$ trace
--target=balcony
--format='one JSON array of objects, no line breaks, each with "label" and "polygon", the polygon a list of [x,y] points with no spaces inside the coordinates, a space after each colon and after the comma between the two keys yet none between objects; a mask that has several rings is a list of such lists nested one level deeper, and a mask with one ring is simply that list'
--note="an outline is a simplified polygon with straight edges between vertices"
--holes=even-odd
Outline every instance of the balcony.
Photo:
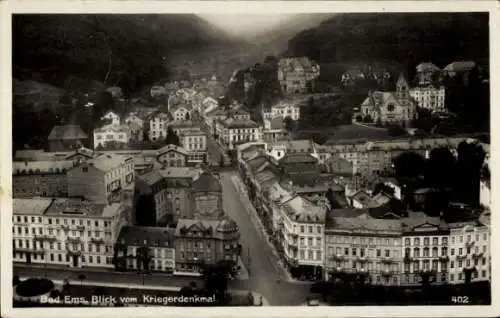
[{"label": "balcony", "polygon": [[78,237],[67,237],[67,241],[70,243],[81,243],[81,239]]},{"label": "balcony", "polygon": [[394,262],[394,259],[391,257],[383,257],[381,260],[381,262],[386,264],[390,264]]},{"label": "balcony", "polygon": [[411,256],[407,255],[405,255],[403,259],[404,262],[407,263],[412,262],[413,260],[413,258]]},{"label": "balcony", "polygon": [[457,255],[456,258],[460,260],[461,259],[463,259],[467,258],[467,255],[465,254],[463,255]]},{"label": "balcony", "polygon": [[340,254],[334,254],[336,255],[333,255],[328,259],[331,260],[339,261],[344,259],[344,255]]},{"label": "balcony", "polygon": [[472,255],[473,258],[479,258],[483,257],[484,253],[482,252],[474,252]]},{"label": "balcony", "polygon": [[79,256],[81,255],[81,251],[79,250],[69,250],[68,248],[67,252],[69,256]]},{"label": "balcony", "polygon": [[446,255],[444,256],[440,256],[439,259],[440,261],[445,262],[449,261],[449,257]]},{"label": "balcony", "polygon": [[395,272],[391,270],[386,269],[384,270],[383,270],[381,274],[383,275],[381,276],[391,276],[395,274]]},{"label": "balcony", "polygon": [[13,252],[31,253],[34,254],[43,254],[47,251],[46,250],[45,248],[36,248],[38,249],[30,248],[25,248],[17,247],[13,249]]},{"label": "balcony", "polygon": [[100,238],[91,238],[90,241],[91,242],[95,244],[104,244],[104,239]]},{"label": "balcony", "polygon": [[363,263],[368,261],[368,259],[366,255],[362,255],[364,256],[359,256],[357,257],[357,261]]},{"label": "balcony", "polygon": [[472,247],[475,243],[475,241],[469,241],[465,243],[466,247]]},{"label": "balcony", "polygon": [[70,230],[70,229],[69,225],[61,225],[61,229],[66,232]]},{"label": "balcony", "polygon": [[77,230],[81,232],[83,232],[85,230],[85,226],[81,225],[80,225],[76,227]]}]

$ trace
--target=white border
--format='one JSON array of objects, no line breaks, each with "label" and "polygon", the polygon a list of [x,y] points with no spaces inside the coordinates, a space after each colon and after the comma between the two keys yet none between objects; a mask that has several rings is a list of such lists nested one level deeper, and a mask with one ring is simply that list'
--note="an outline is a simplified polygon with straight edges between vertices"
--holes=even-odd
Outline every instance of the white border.
[{"label": "white border", "polygon": [[[1,271],[1,315],[7,317],[51,317],[55,316],[72,317],[106,316],[139,317],[191,317],[195,316],[218,317],[320,317],[402,316],[459,317],[499,316],[500,289],[496,281],[492,280],[492,306],[416,306],[386,307],[382,306],[336,307],[275,307],[209,308],[197,309],[164,307],[160,308],[106,308],[102,309],[90,308],[81,309],[69,308],[45,309],[36,308],[24,309],[12,309],[12,290],[11,211],[12,207],[11,192],[11,87],[12,83],[11,56],[11,13],[177,13],[250,14],[354,12],[465,12],[490,11],[490,51],[491,115],[492,120],[491,135],[491,163],[496,157],[496,137],[500,132],[493,119],[500,119],[500,110],[496,107],[500,101],[500,88],[497,74],[500,70],[499,55],[500,44],[498,30],[500,23],[500,5],[497,1],[432,1],[329,1],[280,2],[274,1],[198,1],[25,1],[0,1],[0,24],[2,47],[0,52],[1,64],[1,125],[0,144],[2,148],[0,155],[0,206],[1,242],[4,247],[0,251]],[[497,170],[495,164],[490,167],[492,175],[492,211],[496,206],[498,193],[496,183]],[[492,255],[492,278],[497,277],[498,268],[496,251]],[[491,246],[493,251],[498,236],[496,226],[492,226]],[[492,225],[498,222],[494,211],[491,219]]]}]

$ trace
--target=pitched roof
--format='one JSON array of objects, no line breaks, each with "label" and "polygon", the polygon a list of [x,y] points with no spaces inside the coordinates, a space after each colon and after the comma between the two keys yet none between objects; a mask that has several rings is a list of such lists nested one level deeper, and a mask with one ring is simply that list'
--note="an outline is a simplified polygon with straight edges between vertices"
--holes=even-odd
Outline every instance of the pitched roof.
[{"label": "pitched roof", "polygon": [[145,241],[148,246],[167,247],[174,248],[174,231],[165,228],[155,227],[127,226],[123,226],[121,230],[118,237],[117,242],[121,242],[129,246],[140,246],[144,244]]},{"label": "pitched roof", "polygon": [[220,181],[216,176],[209,172],[203,172],[198,178],[198,179],[193,182],[192,187],[192,191],[197,192],[220,192],[222,191],[222,187]]},{"label": "pitched roof", "polygon": [[13,208],[12,213],[15,215],[23,214],[28,215],[43,215],[48,208],[52,204],[52,199],[42,198],[13,198]]},{"label": "pitched roof", "polygon": [[476,63],[472,61],[454,61],[446,66],[444,69],[446,71],[460,72],[463,71],[469,71],[475,67],[476,65]]},{"label": "pitched roof", "polygon": [[356,233],[377,233],[391,235],[400,235],[402,231],[401,221],[393,219],[378,219],[371,217],[367,212],[367,208],[357,216],[349,217],[335,217],[328,218],[325,231],[336,231],[334,230],[346,231]]},{"label": "pitched roof", "polygon": [[102,171],[109,171],[119,166],[129,159],[132,159],[132,157],[120,155],[109,153],[107,153],[99,156],[93,159],[87,161],[87,163]]},{"label": "pitched roof", "polygon": [[16,161],[12,163],[12,168],[13,172],[18,173],[25,173],[31,171],[31,173],[64,173],[75,165],[72,160],[61,160],[59,161],[26,161],[24,162],[20,161]]},{"label": "pitched roof", "polygon": [[48,140],[68,140],[85,139],[89,137],[83,132],[83,131],[79,125],[65,125],[63,126],[54,126],[50,133],[48,137]]},{"label": "pitched roof", "polygon": [[51,206],[47,210],[45,214],[48,215],[83,216],[96,217],[112,217],[118,214],[118,213],[124,206],[120,203],[112,203],[111,205],[95,203],[90,201],[84,200],[77,198],[55,198]]},{"label": "pitched roof", "polygon": [[419,72],[440,71],[439,70],[441,69],[431,62],[423,62],[416,66],[416,71]]},{"label": "pitched roof", "polygon": [[325,208],[316,205],[302,196],[296,196],[283,204],[282,207],[285,212],[292,221],[300,222],[305,223],[321,223],[325,222],[326,212]]},{"label": "pitched roof", "polygon": [[187,150],[182,147],[172,144],[168,144],[157,150],[158,157],[159,156],[167,152],[174,151],[180,153],[184,155],[187,155]]},{"label": "pitched roof", "polygon": [[257,123],[251,120],[242,120],[230,118],[229,118],[222,121],[222,125],[227,128],[231,129],[248,128],[258,128],[259,126]]}]

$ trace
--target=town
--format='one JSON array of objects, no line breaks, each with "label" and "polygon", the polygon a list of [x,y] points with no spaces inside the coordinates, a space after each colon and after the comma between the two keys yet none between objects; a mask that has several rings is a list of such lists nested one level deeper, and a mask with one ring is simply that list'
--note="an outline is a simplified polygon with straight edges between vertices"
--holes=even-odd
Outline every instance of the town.
[{"label": "town", "polygon": [[[87,297],[109,293],[136,298],[142,290],[157,290],[160,294],[154,297],[215,295],[214,305],[225,306],[383,304],[450,304],[452,295],[465,295],[472,304],[488,304],[491,277],[489,131],[442,132],[459,121],[457,113],[447,108],[448,91],[476,83],[489,83],[478,62],[467,60],[450,61],[441,68],[427,60],[411,65],[415,75],[409,78],[406,71],[375,70],[370,67],[344,70],[337,82],[328,83],[337,90],[325,90],[320,80],[323,70],[320,64],[306,56],[267,57],[264,63],[235,70],[226,82],[215,70],[154,84],[133,97],[118,86],[101,87],[93,91],[67,92],[63,101],[76,112],[57,115],[48,135],[36,136],[38,148],[16,145],[12,165],[13,224],[12,233],[15,298],[20,303],[34,301],[37,281],[53,282],[49,297]],[[354,91],[359,83],[370,85],[360,104],[350,104],[342,125],[317,129],[308,136],[307,122],[322,120],[317,101]],[[256,108],[250,101],[260,88],[262,97]],[[21,288],[30,281],[34,286]]]}]

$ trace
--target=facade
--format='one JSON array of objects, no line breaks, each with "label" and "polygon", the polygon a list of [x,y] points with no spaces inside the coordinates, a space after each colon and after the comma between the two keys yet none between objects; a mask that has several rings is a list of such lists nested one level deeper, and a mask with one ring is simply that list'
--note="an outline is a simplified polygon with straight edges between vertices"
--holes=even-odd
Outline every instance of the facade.
[{"label": "facade", "polygon": [[203,265],[213,265],[222,261],[229,262],[234,265],[236,264],[241,251],[241,247],[239,243],[240,236],[239,229],[236,223],[229,219],[225,218],[220,220],[179,219],[175,232],[176,262],[176,272],[184,272],[199,273]]},{"label": "facade", "polygon": [[416,83],[421,86],[424,86],[429,85],[435,83],[441,74],[441,69],[431,62],[423,62],[416,66]]},{"label": "facade", "polygon": [[183,148],[173,144],[169,144],[157,150],[158,155],[157,156],[157,160],[164,168],[171,167],[186,167],[188,159],[188,155],[187,151]]},{"label": "facade", "polygon": [[221,142],[231,149],[233,149],[237,144],[252,141],[261,141],[261,128],[258,124],[253,121],[249,120],[237,120],[229,118],[221,122],[218,133],[219,138]]},{"label": "facade", "polygon": [[15,199],[14,203],[13,224],[13,246],[14,250],[13,261],[18,262],[63,265],[70,267],[113,267],[113,245],[122,227],[128,223],[128,217],[131,208],[119,203],[113,203],[109,205],[91,202],[76,198],[34,199]]},{"label": "facade", "polygon": [[71,197],[82,197],[93,202],[104,204],[115,202],[128,202],[132,200],[135,184],[134,162],[132,157],[117,155],[105,154],[89,160],[67,171],[68,183],[68,195]]},{"label": "facade", "polygon": [[64,160],[62,161],[26,161],[22,162],[14,161],[13,166],[12,184],[13,190],[13,197],[32,197],[34,196],[49,197],[63,196],[68,194],[68,183],[66,173],[69,169],[73,168],[74,164],[73,160]]},{"label": "facade", "polygon": [[396,92],[370,91],[367,97],[360,106],[361,114],[355,114],[355,116],[361,115],[365,120],[370,119],[375,123],[379,122],[382,124],[399,124],[408,126],[410,120],[414,119],[417,114],[416,109],[417,104],[411,96],[408,84],[403,75],[401,74],[396,84]]},{"label": "facade", "polygon": [[131,139],[135,141],[142,141],[144,137],[144,120],[140,115],[140,114],[135,112],[131,112],[128,116],[124,118],[124,120],[125,124],[129,127],[131,135]]},{"label": "facade", "polygon": [[153,85],[150,90],[150,93],[151,97],[157,97],[165,95],[167,92],[166,88],[160,85]]},{"label": "facade", "polygon": [[421,212],[410,212],[409,216],[402,219],[403,227],[403,249],[402,253],[404,254],[402,285],[420,284],[422,273],[427,273],[433,276],[436,283],[444,283],[448,281],[448,273],[452,266],[449,256],[449,240],[450,232],[447,224],[438,217],[429,217]]},{"label": "facade", "polygon": [[444,112],[446,108],[445,107],[445,90],[444,86],[436,87],[432,85],[425,86],[420,86],[414,87],[410,89],[410,95],[417,103],[418,107],[430,110],[432,112]]},{"label": "facade", "polygon": [[329,216],[326,223],[325,234],[326,247],[325,268],[325,280],[332,281],[345,275],[362,275],[376,285],[399,285],[402,259],[401,252],[401,222],[397,220],[381,220],[372,218],[364,210],[360,212],[342,216]]},{"label": "facade", "polygon": [[94,149],[107,148],[123,148],[127,146],[132,136],[131,130],[128,124],[120,125],[115,125],[106,125],[102,127],[94,129],[93,135],[94,139]]},{"label": "facade", "polygon": [[88,137],[83,131],[80,126],[76,125],[66,125],[62,126],[54,126],[50,133],[48,137],[49,151],[52,152],[73,150],[82,147],[85,143],[87,141]]},{"label": "facade", "polygon": [[207,150],[207,134],[198,128],[192,128],[194,129],[180,131],[179,136],[180,141],[183,147],[186,151],[188,159],[186,160],[191,164],[198,164],[203,162],[207,160],[208,155]]},{"label": "facade", "polygon": [[190,131],[197,130],[199,131],[200,129],[193,121],[189,120],[172,120],[168,125],[169,128],[179,136],[185,131]]},{"label": "facade", "polygon": [[278,102],[270,107],[270,114],[272,118],[279,117],[284,119],[288,117],[295,121],[300,120],[300,107],[299,107],[301,100],[299,99],[287,99]]},{"label": "facade", "polygon": [[295,196],[289,200],[273,207],[273,219],[275,222],[279,239],[284,251],[284,257],[292,275],[297,276],[302,276],[323,277],[324,252],[324,228],[326,213],[326,208],[318,206],[301,196]]},{"label": "facade", "polygon": [[116,268],[122,270],[157,272],[173,274],[175,269],[175,259],[174,232],[165,228],[132,226],[124,226],[121,230],[114,246],[114,259]]},{"label": "facade", "polygon": [[109,125],[120,125],[121,121],[120,120],[120,115],[112,111],[107,111],[101,118],[101,120],[105,120],[109,121]]},{"label": "facade", "polygon": [[170,117],[167,113],[160,111],[153,113],[148,119],[149,125],[149,131],[148,136],[150,141],[155,141],[164,139],[167,135],[167,125],[170,119]]},{"label": "facade", "polygon": [[191,188],[192,190],[192,197],[194,205],[193,210],[193,217],[197,219],[202,219],[217,220],[222,218],[224,214],[222,202],[222,188],[219,177],[209,172],[203,172],[198,179],[194,181]]},{"label": "facade", "polygon": [[282,117],[278,117],[270,119],[264,119],[264,126],[262,132],[262,141],[277,141],[285,139],[289,137],[289,133],[287,129],[284,121]]},{"label": "facade", "polygon": [[192,118],[192,112],[193,110],[191,105],[180,103],[182,104],[171,105],[169,106],[169,110],[170,114],[174,120],[191,120]]},{"label": "facade", "polygon": [[296,57],[292,58],[285,58],[280,60],[278,66],[278,79],[280,82],[281,87],[284,92],[288,94],[292,94],[305,93],[309,91],[313,91],[314,81],[320,74],[320,68],[318,64],[313,61],[311,61],[306,57]]}]

